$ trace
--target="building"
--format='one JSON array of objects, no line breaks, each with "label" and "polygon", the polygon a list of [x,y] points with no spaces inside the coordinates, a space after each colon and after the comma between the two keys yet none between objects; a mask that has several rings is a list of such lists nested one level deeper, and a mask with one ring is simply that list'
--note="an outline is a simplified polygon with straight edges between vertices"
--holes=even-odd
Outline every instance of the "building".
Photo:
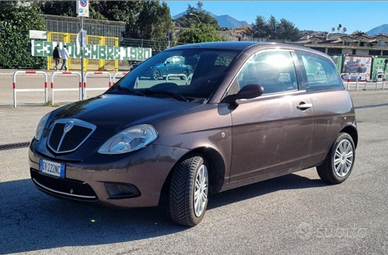
[{"label": "building", "polygon": [[313,35],[303,40],[299,41],[293,43],[305,46],[325,53],[332,56],[335,55],[347,55],[370,56],[388,56],[388,34],[383,34],[375,36],[368,35],[363,33],[352,35],[340,33],[332,33],[334,34],[320,35]]}]

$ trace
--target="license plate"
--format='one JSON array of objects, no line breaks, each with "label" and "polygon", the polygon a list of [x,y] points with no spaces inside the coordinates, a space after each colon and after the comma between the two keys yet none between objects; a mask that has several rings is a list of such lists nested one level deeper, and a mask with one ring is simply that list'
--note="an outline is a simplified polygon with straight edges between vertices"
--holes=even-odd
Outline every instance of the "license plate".
[{"label": "license plate", "polygon": [[59,163],[54,162],[43,159],[41,159],[40,162],[39,171],[46,174],[57,177],[64,178],[65,176],[65,164]]}]

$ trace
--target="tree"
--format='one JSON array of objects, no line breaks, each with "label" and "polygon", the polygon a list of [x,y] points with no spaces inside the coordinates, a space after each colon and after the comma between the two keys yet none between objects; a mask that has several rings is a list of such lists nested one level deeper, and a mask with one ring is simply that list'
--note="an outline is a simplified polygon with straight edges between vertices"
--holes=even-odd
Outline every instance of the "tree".
[{"label": "tree", "polygon": [[282,40],[284,41],[289,40],[293,41],[298,40],[303,36],[299,30],[293,23],[283,18],[278,22],[274,16],[270,16],[270,18],[268,21],[262,16],[257,16],[254,24],[252,24],[252,29],[247,33],[256,37],[262,38],[266,38],[270,40]]},{"label": "tree", "polygon": [[354,31],[351,35],[356,36],[366,35],[366,33],[359,30]]},{"label": "tree", "polygon": [[41,2],[40,7],[41,11],[45,14],[53,15],[70,16],[74,16],[75,12],[74,13],[75,3],[74,1],[48,1],[46,2]]},{"label": "tree", "polygon": [[[166,40],[166,34],[172,30],[173,24],[171,21],[171,16],[169,6],[164,2],[160,3],[160,1],[90,1],[89,8],[89,19],[98,19],[118,21],[122,21],[126,22],[126,28],[123,34],[124,37],[129,37],[143,39],[162,40]],[[75,1],[50,1],[41,3],[41,10],[46,14],[69,16],[75,16]]]},{"label": "tree", "polygon": [[124,36],[129,37],[145,39],[160,40],[166,40],[166,34],[172,30],[173,25],[171,18],[170,10],[168,6],[164,1],[160,6],[160,1],[141,1],[140,12],[136,16],[134,20],[131,20],[132,17],[130,17],[126,25],[126,30]]},{"label": "tree", "polygon": [[29,34],[29,30],[46,30],[45,26],[45,22],[39,7],[39,3],[33,2],[22,3],[14,2],[0,2],[0,38],[4,38],[0,42],[0,65],[4,68],[16,68],[25,67],[23,68],[31,67],[40,68],[44,65],[46,58],[35,57],[31,56],[30,48],[31,49]]},{"label": "tree", "polygon": [[[140,11],[141,1],[90,1],[89,6],[89,18],[93,19],[97,19],[119,21],[127,21],[130,15],[132,17]],[[40,7],[43,13],[46,14],[64,16],[75,16],[76,1],[47,1],[41,3]]]},{"label": "tree", "polygon": [[141,6],[141,1],[91,1],[90,6],[94,14],[93,17],[101,16],[100,20],[101,19],[105,19],[115,21],[122,21],[126,22],[129,20],[135,20],[135,15],[139,13]]},{"label": "tree", "polygon": [[210,42],[217,41],[225,41],[225,40],[218,32],[215,28],[215,27],[210,24],[209,24],[202,23],[198,25],[192,24],[188,29],[181,31],[180,35],[179,36],[179,42],[188,43]]},{"label": "tree", "polygon": [[255,37],[264,38],[268,38],[269,32],[266,19],[262,16],[257,16],[254,24],[252,24],[252,35]]},{"label": "tree", "polygon": [[337,31],[340,32],[340,30],[342,27],[342,25],[340,23],[337,28]]},{"label": "tree", "polygon": [[287,40],[294,41],[298,40],[303,36],[299,30],[299,29],[295,27],[293,23],[285,19],[281,19],[279,24],[278,24],[276,36],[278,40],[279,39],[285,41]]},{"label": "tree", "polygon": [[180,17],[177,19],[177,23],[181,25],[183,27],[189,27],[193,24],[197,25],[202,23],[211,25],[211,26],[215,27],[215,29],[219,30],[220,28],[216,19],[206,12],[203,8],[203,3],[198,1],[197,5],[197,9],[189,4],[185,14]]},{"label": "tree", "polygon": [[268,20],[267,24],[269,35],[268,35],[270,39],[278,39],[277,31],[278,23],[278,22],[275,17],[271,15],[269,20]]}]

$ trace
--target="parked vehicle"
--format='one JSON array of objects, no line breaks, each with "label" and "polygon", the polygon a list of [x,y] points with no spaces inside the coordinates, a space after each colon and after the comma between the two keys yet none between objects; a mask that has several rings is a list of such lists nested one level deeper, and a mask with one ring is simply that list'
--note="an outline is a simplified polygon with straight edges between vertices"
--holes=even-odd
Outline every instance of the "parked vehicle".
[{"label": "parked vehicle", "polygon": [[130,69],[128,70],[131,71],[132,71],[139,66],[142,62],[137,62],[132,64]]},{"label": "parked vehicle", "polygon": [[[215,193],[280,176],[315,166],[319,175],[325,182],[337,184],[346,181],[353,169],[358,136],[354,107],[349,93],[345,90],[335,65],[327,55],[307,48],[281,44],[246,42],[219,42],[188,45],[171,48],[156,55],[144,62],[101,95],[86,100],[68,104],[45,115],[41,120],[29,148],[29,162],[32,181],[39,190],[57,197],[92,203],[122,207],[136,207],[157,206],[165,194],[168,198],[168,208],[173,222],[192,227],[201,222],[207,208],[209,193]],[[171,79],[167,82],[157,79],[141,79],[150,69],[170,59],[180,57],[197,61],[190,80]],[[165,75],[171,74],[166,70]]]},{"label": "parked vehicle", "polygon": [[162,78],[169,78],[166,76],[178,77],[183,80],[188,78],[187,77],[193,72],[192,66],[190,65],[185,64],[185,58],[182,56],[174,56],[167,58],[164,62],[160,63],[156,63],[155,65],[149,67],[149,68],[142,77],[150,77],[155,80],[158,80]]}]

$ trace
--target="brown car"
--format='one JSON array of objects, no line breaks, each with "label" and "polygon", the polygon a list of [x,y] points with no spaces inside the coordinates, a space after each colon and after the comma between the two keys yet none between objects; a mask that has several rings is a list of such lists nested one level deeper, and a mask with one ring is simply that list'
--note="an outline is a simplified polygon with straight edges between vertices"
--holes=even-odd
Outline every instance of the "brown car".
[{"label": "brown car", "polygon": [[[179,224],[194,226],[202,220],[207,206],[209,192],[219,192],[316,166],[320,177],[328,183],[340,183],[347,179],[353,168],[358,137],[354,109],[350,94],[345,90],[335,66],[327,55],[307,48],[271,43],[237,42],[220,42],[186,45],[172,48],[158,54],[144,62],[100,96],[69,104],[53,111],[42,118],[30,145],[29,158],[32,181],[38,189],[56,197],[122,207],[140,207],[157,206],[163,193],[168,196],[169,209],[172,220]],[[195,71],[189,76],[171,71],[164,80],[155,80],[145,75],[151,67],[162,64],[171,56],[181,56]]]}]

